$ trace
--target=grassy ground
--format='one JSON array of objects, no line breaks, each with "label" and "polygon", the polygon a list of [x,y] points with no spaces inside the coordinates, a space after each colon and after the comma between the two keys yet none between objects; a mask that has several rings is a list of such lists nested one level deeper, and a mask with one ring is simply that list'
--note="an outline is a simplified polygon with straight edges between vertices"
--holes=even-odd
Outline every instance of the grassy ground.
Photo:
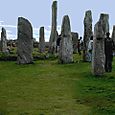
[{"label": "grassy ground", "polygon": [[90,71],[91,67],[90,63],[82,63],[82,62],[70,64],[57,64],[57,60],[45,60],[47,61],[41,60],[43,61],[36,61],[35,64],[31,65],[16,65],[15,62],[0,62],[0,115],[115,115],[115,61],[114,59],[113,66],[113,72],[111,73],[107,73],[103,76],[98,78],[99,77],[96,77],[92,76]]}]

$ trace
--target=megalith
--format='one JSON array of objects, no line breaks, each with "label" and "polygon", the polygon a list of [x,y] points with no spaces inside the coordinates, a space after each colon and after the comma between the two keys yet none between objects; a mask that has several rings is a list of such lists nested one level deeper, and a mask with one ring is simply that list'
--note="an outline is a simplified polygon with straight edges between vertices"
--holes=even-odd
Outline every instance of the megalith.
[{"label": "megalith", "polygon": [[115,26],[114,24],[112,34],[112,38],[115,45]]},{"label": "megalith", "polygon": [[78,33],[76,32],[71,32],[72,36],[73,49],[73,53],[77,53],[78,51]]},{"label": "megalith", "polygon": [[57,39],[58,35],[57,37],[57,31],[56,33],[57,29],[57,1],[53,1],[52,8],[52,22],[51,31],[49,43],[49,53],[54,54],[56,51],[56,43]]},{"label": "megalith", "polygon": [[45,52],[45,44],[44,31],[44,27],[40,27],[39,34],[39,52],[41,53]]},{"label": "megalith", "polygon": [[109,15],[107,14],[101,14],[100,17],[99,21],[95,24],[94,30],[94,34],[93,47],[92,62],[92,71],[93,75],[100,76],[104,74],[105,70],[105,52],[104,49],[105,51],[104,43],[105,39],[105,35],[108,31],[109,33],[109,24],[108,19],[109,21]]},{"label": "megalith", "polygon": [[88,61],[87,54],[88,46],[90,39],[93,34],[92,31],[92,14],[91,10],[89,10],[85,12],[84,25],[84,31],[83,44],[83,61]]},{"label": "megalith", "polygon": [[1,41],[0,45],[1,49],[0,47],[1,51],[1,52],[6,53],[7,51],[7,37],[5,28],[2,27],[1,36]]},{"label": "megalith", "polygon": [[28,64],[33,63],[33,58],[32,54],[33,48],[33,31],[31,23],[26,19],[22,17],[19,17],[18,20],[18,28],[17,32],[18,32],[17,38],[18,36],[17,41],[17,63],[20,64]]},{"label": "megalith", "polygon": [[73,50],[72,37],[71,33],[70,20],[68,15],[65,15],[62,22],[61,33],[60,50],[59,48],[59,63],[69,63],[73,62]]},{"label": "megalith", "polygon": [[109,15],[107,14],[102,14],[104,13],[100,14],[100,19],[99,20],[102,24],[102,28],[104,32],[104,37],[106,37],[106,33],[109,32]]}]

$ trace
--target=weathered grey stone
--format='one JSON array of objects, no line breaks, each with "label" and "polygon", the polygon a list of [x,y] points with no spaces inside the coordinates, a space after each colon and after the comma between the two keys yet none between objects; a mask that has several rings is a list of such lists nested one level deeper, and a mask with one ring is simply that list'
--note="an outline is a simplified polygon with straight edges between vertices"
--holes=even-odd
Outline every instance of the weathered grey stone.
[{"label": "weathered grey stone", "polygon": [[[115,24],[113,27],[112,35],[112,39],[114,43],[115,46]],[[115,51],[114,49],[113,54],[115,57]]]},{"label": "weathered grey stone", "polygon": [[93,35],[92,30],[92,14],[91,10],[87,10],[89,11],[86,11],[84,21],[84,32],[83,45],[83,61],[88,61],[87,56],[88,46],[91,36]]},{"label": "weathered grey stone", "polygon": [[33,52],[33,32],[31,24],[28,20],[22,17],[19,17],[18,20],[18,32],[17,47],[17,63],[20,64],[26,64],[33,63],[32,50]]},{"label": "weathered grey stone", "polygon": [[39,52],[41,53],[45,52],[45,44],[44,31],[44,27],[41,27],[39,33]]},{"label": "weathered grey stone", "polygon": [[72,32],[71,31],[72,36],[73,46],[73,52],[76,53],[78,52],[78,47],[77,49],[78,41],[78,33]]},{"label": "weathered grey stone", "polygon": [[101,14],[100,17],[99,21],[97,22],[94,28],[94,37],[93,48],[93,52],[92,57],[93,55],[92,60],[92,71],[93,75],[95,75],[99,76],[104,74],[105,70],[105,55],[104,48],[105,50],[104,46],[105,32],[106,34],[109,30],[108,31],[109,27],[109,21],[108,23],[109,16],[106,14]]},{"label": "weathered grey stone", "polygon": [[49,43],[50,41],[49,49],[49,53],[55,54],[54,53],[56,52],[56,48],[57,34],[56,32],[57,28],[57,1],[53,1],[52,8],[52,22],[51,31],[50,38]]},{"label": "weathered grey stone", "polygon": [[112,34],[112,38],[115,45],[115,26],[114,24]]},{"label": "weathered grey stone", "polygon": [[102,24],[102,28],[104,33],[104,37],[106,37],[106,33],[109,32],[109,15],[107,14],[102,14],[104,13],[100,14],[100,19],[99,20]]},{"label": "weathered grey stone", "polygon": [[1,36],[1,41],[0,46],[1,52],[6,53],[7,51],[7,39],[6,32],[5,28],[2,27]]},{"label": "weathered grey stone", "polygon": [[73,50],[72,39],[71,30],[69,17],[67,16],[68,15],[64,16],[62,23],[61,32],[61,39],[60,43],[59,56],[59,63],[69,63],[73,62]]}]

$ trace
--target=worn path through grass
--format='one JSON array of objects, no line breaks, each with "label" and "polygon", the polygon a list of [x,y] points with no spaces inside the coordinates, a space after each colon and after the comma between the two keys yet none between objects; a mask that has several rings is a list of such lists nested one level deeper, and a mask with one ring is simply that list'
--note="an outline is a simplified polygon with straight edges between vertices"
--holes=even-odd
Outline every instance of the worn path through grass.
[{"label": "worn path through grass", "polygon": [[31,65],[17,65],[13,62],[0,62],[0,115],[114,115],[115,111],[115,89],[114,85],[115,79],[115,63],[113,63],[113,72],[111,73],[106,74],[101,78],[97,78],[91,75],[90,70],[90,65],[89,63],[85,63],[79,62],[81,63],[66,64],[62,65],[58,64],[56,60],[52,61],[50,60],[42,61],[36,61],[35,64]]}]

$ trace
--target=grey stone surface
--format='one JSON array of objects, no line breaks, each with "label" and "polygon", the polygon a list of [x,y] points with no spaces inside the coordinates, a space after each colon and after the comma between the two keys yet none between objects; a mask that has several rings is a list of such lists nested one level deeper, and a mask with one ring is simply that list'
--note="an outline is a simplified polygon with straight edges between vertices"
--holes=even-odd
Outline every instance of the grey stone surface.
[{"label": "grey stone surface", "polygon": [[51,31],[49,43],[49,53],[50,53],[54,54],[56,51],[56,47],[57,35],[57,31],[56,33],[57,29],[57,1],[53,1],[52,8],[52,22]]},{"label": "grey stone surface", "polygon": [[93,52],[92,56],[93,54],[92,61],[92,71],[93,75],[95,75],[99,76],[104,74],[105,70],[105,55],[104,48],[105,50],[104,45],[105,33],[109,31],[109,24],[108,19],[109,21],[109,16],[106,14],[101,14],[100,17],[99,21],[97,22],[94,28],[94,35],[93,48]]},{"label": "grey stone surface", "polygon": [[73,50],[72,37],[71,32],[70,21],[68,15],[65,15],[62,22],[61,33],[60,50],[59,48],[59,63],[69,63],[73,62]]},{"label": "grey stone surface", "polygon": [[83,42],[84,46],[83,47],[83,61],[88,61],[87,58],[87,54],[88,46],[90,39],[90,37],[93,35],[92,30],[92,14],[91,10],[89,10],[85,12],[84,25],[84,33]]},{"label": "grey stone surface", "polygon": [[18,32],[17,47],[17,63],[20,64],[26,64],[33,63],[32,50],[33,52],[33,31],[31,23],[26,19],[22,17],[19,17],[18,20]]},{"label": "grey stone surface", "polygon": [[112,34],[112,38],[114,42],[115,45],[115,26],[114,24]]},{"label": "grey stone surface", "polygon": [[39,36],[39,52],[41,53],[45,52],[45,44],[44,31],[44,27],[40,27]]},{"label": "grey stone surface", "polygon": [[1,52],[6,53],[7,51],[7,37],[5,28],[2,27],[1,36],[1,41],[0,46]]},{"label": "grey stone surface", "polygon": [[104,13],[100,14],[100,19],[99,20],[102,24],[102,28],[104,33],[104,37],[106,37],[106,33],[109,32],[109,15],[107,14],[102,14]]},{"label": "grey stone surface", "polygon": [[72,36],[73,46],[73,52],[76,53],[78,52],[78,47],[77,49],[78,41],[78,33],[76,32],[71,32]]}]

